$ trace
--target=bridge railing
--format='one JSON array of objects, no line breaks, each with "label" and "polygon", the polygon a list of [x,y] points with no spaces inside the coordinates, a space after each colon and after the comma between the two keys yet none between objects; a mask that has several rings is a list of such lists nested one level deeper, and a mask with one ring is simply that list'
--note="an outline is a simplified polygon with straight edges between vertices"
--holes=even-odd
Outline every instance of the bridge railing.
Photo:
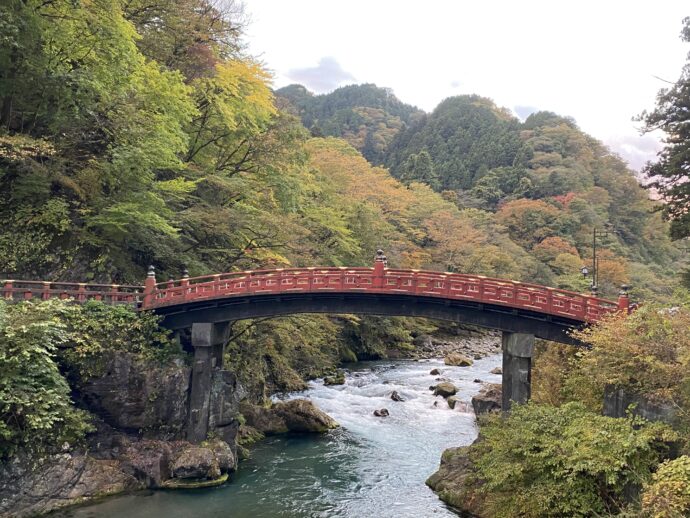
[{"label": "bridge railing", "polygon": [[146,307],[152,308],[208,299],[247,295],[305,293],[344,292],[406,294],[471,301],[533,311],[588,322],[598,321],[604,314],[617,310],[619,306],[617,302],[593,297],[574,292],[546,287],[539,285],[467,274],[393,269],[377,270],[373,268],[344,268],[295,268],[259,271],[235,272],[170,281],[156,284],[154,293]]},{"label": "bridge railing", "polygon": [[36,299],[44,300],[53,299],[73,299],[78,302],[84,302],[88,300],[96,300],[111,304],[126,304],[137,306],[142,302],[144,287],[132,285],[74,283],[66,282],[31,281],[21,280],[5,280],[0,282],[0,293],[3,299],[10,301],[16,301]]}]

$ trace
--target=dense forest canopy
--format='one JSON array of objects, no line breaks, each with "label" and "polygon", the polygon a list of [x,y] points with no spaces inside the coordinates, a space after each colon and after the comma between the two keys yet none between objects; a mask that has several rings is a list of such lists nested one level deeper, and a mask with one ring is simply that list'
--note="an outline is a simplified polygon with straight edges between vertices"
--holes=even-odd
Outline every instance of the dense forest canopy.
[{"label": "dense forest canopy", "polygon": [[177,277],[184,266],[193,274],[270,266],[370,264],[373,249],[385,245],[393,265],[484,273],[585,290],[588,282],[579,275],[579,268],[590,261],[593,229],[611,228],[608,238],[601,242],[600,268],[603,293],[613,297],[621,283],[631,282],[645,298],[671,293],[680,256],[666,236],[667,228],[625,164],[597,141],[583,133],[571,119],[540,111],[522,122],[489,99],[474,95],[448,98],[429,115],[398,100],[391,91],[369,84],[348,86],[318,97],[297,84],[272,92],[267,71],[243,50],[244,16],[240,4],[202,0],[49,2],[11,0],[2,7],[4,44],[0,50],[0,183],[0,214],[6,223],[0,231],[0,273],[19,277],[140,282],[149,263],[156,266],[162,277]]}]

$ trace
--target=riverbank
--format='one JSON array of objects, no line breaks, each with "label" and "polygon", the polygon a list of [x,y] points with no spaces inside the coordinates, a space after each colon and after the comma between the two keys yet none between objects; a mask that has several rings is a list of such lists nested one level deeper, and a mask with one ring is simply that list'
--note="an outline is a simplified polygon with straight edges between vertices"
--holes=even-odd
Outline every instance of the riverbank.
[{"label": "riverbank", "polygon": [[[455,512],[444,504],[423,482],[437,467],[441,453],[448,447],[471,443],[476,436],[475,418],[469,403],[482,386],[476,379],[499,383],[500,376],[490,372],[500,364],[500,356],[493,355],[476,361],[471,367],[448,367],[440,360],[389,360],[354,364],[349,368],[343,385],[327,386],[320,380],[310,381],[308,391],[284,395],[283,400],[307,397],[340,424],[340,428],[320,436],[290,435],[270,437],[254,446],[249,460],[243,461],[229,483],[219,488],[194,491],[156,491],[111,498],[94,506],[82,507],[59,513],[59,517],[82,518],[99,515],[115,518],[180,518],[193,515],[201,518],[215,516],[270,518],[284,516],[293,518],[321,516],[336,517],[353,517],[373,515],[383,517],[455,516]],[[429,388],[438,376],[430,373],[437,368],[458,388],[458,396],[465,411],[450,408],[443,397],[433,395]],[[373,411],[382,408],[389,409],[389,417],[375,417]],[[390,396],[395,390],[405,401],[393,401]]]},{"label": "riverbank", "polygon": [[[0,468],[0,517],[35,515],[120,493],[155,488],[193,486],[222,481],[234,472],[242,452],[237,449],[237,433],[244,418],[239,416],[241,402],[247,395],[247,391],[232,372],[220,371],[214,379],[213,399],[219,404],[212,404],[212,420],[222,433],[215,441],[201,445],[193,445],[183,440],[186,421],[187,393],[185,382],[190,376],[190,367],[177,359],[155,366],[141,363],[133,355],[117,353],[106,358],[104,374],[81,387],[80,401],[96,415],[105,416],[96,420],[96,431],[89,436],[86,443],[76,448],[66,444],[61,452],[36,456],[19,454]],[[417,336],[409,358],[423,362],[430,357],[441,358],[452,352],[459,352],[470,358],[480,359],[501,349],[497,335],[459,328],[455,334]],[[361,364],[353,363],[346,366],[356,376]]]}]

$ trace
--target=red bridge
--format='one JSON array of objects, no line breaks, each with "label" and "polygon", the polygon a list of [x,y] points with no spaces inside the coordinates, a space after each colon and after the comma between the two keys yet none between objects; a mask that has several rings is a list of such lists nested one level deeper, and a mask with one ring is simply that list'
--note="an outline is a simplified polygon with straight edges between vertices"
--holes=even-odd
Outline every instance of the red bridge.
[{"label": "red bridge", "polygon": [[120,285],[6,280],[2,281],[1,294],[7,300],[48,299],[52,298],[73,299],[78,302],[100,300],[110,304],[128,304],[164,315],[164,326],[174,329],[190,327],[193,322],[211,322],[296,313],[356,313],[405,316],[422,316],[460,321],[506,330],[505,326],[472,315],[460,316],[449,310],[458,308],[515,317],[539,322],[541,327],[557,327],[559,332],[532,330],[537,336],[558,341],[573,342],[562,331],[599,321],[606,314],[619,310],[628,311],[628,297],[624,293],[615,301],[529,283],[465,274],[386,268],[380,259],[372,268],[318,267],[249,271],[218,274],[157,283],[152,268],[144,285]]},{"label": "red bridge", "polygon": [[298,268],[237,272],[190,278],[157,283],[152,267],[143,286],[4,280],[0,291],[6,300],[15,301],[34,299],[72,299],[80,303],[92,299],[111,304],[130,304],[142,310],[151,310],[162,316],[162,325],[185,337],[194,350],[187,437],[194,442],[204,440],[209,429],[209,396],[215,373],[222,369],[224,348],[228,338],[229,322],[242,319],[303,313],[356,314],[423,317],[470,324],[503,331],[503,409],[508,410],[512,402],[524,402],[530,397],[531,361],[535,337],[576,345],[584,345],[570,335],[570,331],[598,321],[612,312],[629,310],[629,299],[625,292],[615,301],[528,283],[464,274],[386,268],[385,258],[380,251],[373,268]]}]

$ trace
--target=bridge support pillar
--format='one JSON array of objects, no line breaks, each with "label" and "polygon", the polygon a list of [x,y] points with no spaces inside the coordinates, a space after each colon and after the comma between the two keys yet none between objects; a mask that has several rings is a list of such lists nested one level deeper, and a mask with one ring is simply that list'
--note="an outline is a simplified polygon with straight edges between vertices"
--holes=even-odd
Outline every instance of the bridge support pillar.
[{"label": "bridge support pillar", "polygon": [[191,340],[194,351],[194,357],[191,378],[191,387],[189,405],[187,432],[187,438],[190,442],[197,443],[206,439],[209,426],[209,413],[211,402],[211,390],[213,371],[222,369],[223,363],[223,355],[225,343],[228,337],[229,323],[196,323],[192,324]]},{"label": "bridge support pillar", "polygon": [[509,411],[513,402],[520,404],[527,402],[531,395],[531,364],[534,346],[534,335],[530,334],[503,332],[502,339],[503,361],[502,388],[502,410],[505,412]]}]

